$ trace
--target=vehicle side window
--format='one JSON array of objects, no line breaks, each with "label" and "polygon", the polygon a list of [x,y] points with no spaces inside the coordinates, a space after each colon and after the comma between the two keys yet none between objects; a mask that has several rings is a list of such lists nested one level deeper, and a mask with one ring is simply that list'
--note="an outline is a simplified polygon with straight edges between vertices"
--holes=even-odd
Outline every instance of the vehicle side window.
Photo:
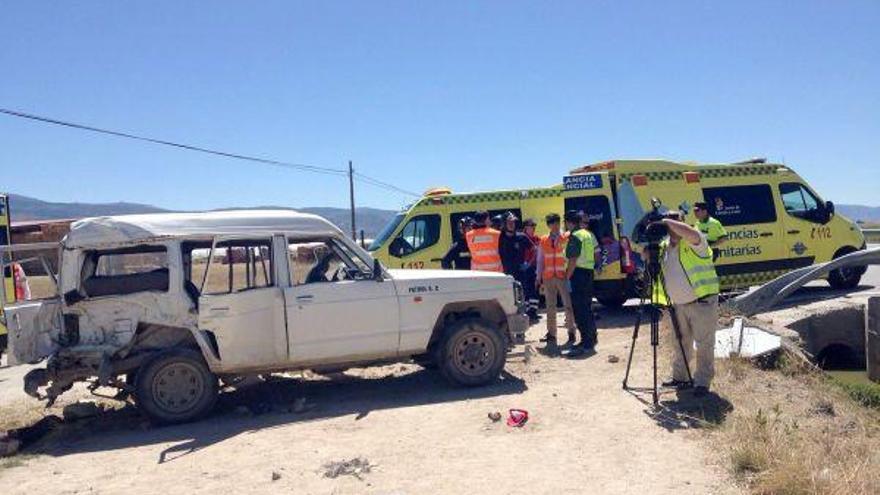
[{"label": "vehicle side window", "polygon": [[94,250],[86,253],[82,274],[82,287],[87,297],[97,297],[113,295],[122,295],[146,291],[167,291],[169,286],[169,278],[167,250],[164,246],[137,246],[137,247],[114,250]]},{"label": "vehicle side window", "polygon": [[787,213],[793,216],[804,219],[813,221],[817,221],[817,213],[820,207],[820,202],[812,192],[801,184],[797,183],[781,183],[779,187],[782,202]]},{"label": "vehicle side window", "polygon": [[708,204],[710,215],[716,218],[725,226],[734,226],[750,224],[772,223],[776,221],[776,211],[771,187],[766,184],[704,188],[703,193],[704,200]]},{"label": "vehicle side window", "polygon": [[[450,217],[450,226],[453,240],[458,240],[461,236],[458,227],[459,222],[462,218],[467,217],[473,218],[476,211],[469,211],[465,212],[460,212],[452,213]],[[504,209],[498,209],[488,210],[490,218],[499,215],[506,216],[507,212],[512,212],[519,218],[521,223],[523,219],[522,216],[521,209],[517,208],[508,208]]]},{"label": "vehicle side window", "polygon": [[439,214],[417,215],[408,221],[389,247],[389,253],[394,256],[405,256],[432,246],[438,242],[440,235],[440,230],[441,218]]},{"label": "vehicle side window", "polygon": [[240,240],[219,242],[216,246],[209,264],[206,285],[201,291],[205,294],[227,294],[272,286],[274,282],[272,276],[273,272],[271,248],[271,244],[268,239],[262,240]]},{"label": "vehicle side window", "polygon": [[352,253],[348,247],[341,243],[331,239],[310,241],[295,240],[289,240],[288,252],[291,283],[295,286],[305,284],[328,282],[333,282],[365,278],[369,276],[369,269],[363,261]]}]

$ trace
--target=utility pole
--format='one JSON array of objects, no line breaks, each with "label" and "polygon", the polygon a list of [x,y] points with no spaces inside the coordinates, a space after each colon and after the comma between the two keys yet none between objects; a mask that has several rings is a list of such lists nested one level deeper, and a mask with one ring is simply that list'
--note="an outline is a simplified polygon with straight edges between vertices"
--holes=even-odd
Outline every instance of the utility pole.
[{"label": "utility pole", "polygon": [[350,159],[348,163],[349,169],[348,177],[349,175],[350,201],[351,230],[352,239],[356,242],[357,240],[357,233],[355,219],[355,209],[354,188],[353,167],[352,162]]}]

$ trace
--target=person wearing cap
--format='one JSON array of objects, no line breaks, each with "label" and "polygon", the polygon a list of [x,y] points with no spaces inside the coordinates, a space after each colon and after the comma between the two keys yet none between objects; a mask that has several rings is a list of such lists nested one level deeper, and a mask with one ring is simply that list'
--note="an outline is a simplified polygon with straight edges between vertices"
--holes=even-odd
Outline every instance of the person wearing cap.
[{"label": "person wearing cap", "polygon": [[555,213],[547,214],[545,219],[550,232],[539,240],[537,255],[536,269],[537,277],[536,284],[539,289],[543,286],[547,311],[546,320],[547,332],[543,340],[547,342],[548,350],[555,352],[557,345],[557,301],[561,299],[565,314],[565,327],[568,332],[568,345],[574,345],[576,340],[574,324],[575,320],[568,285],[565,252],[569,234],[561,232],[561,220],[559,215]]},{"label": "person wearing cap", "polygon": [[441,266],[443,269],[466,270],[471,270],[471,260],[465,234],[473,228],[474,222],[472,218],[466,216],[459,220],[458,227],[459,236],[455,239],[447,252],[441,260]]},{"label": "person wearing cap", "polygon": [[716,248],[728,240],[728,234],[721,222],[709,214],[708,205],[706,202],[694,202],[694,214],[698,221],[692,226],[706,236],[708,244],[713,250],[713,261],[717,260],[719,251]]},{"label": "person wearing cap", "polygon": [[[668,236],[659,244],[660,276],[655,280],[652,292],[652,303],[662,307],[672,306],[673,312],[666,311],[667,315],[675,318],[682,340],[680,347],[674,332],[668,332],[671,336],[670,346],[672,354],[672,379],[663,383],[666,387],[686,388],[691,386],[687,371],[693,370],[693,382],[696,398],[707,395],[714,373],[714,351],[718,312],[719,280],[712,261],[712,252],[705,234],[683,222],[683,215],[679,212],[670,212],[661,222],[668,228]],[[696,342],[696,369],[689,367]]]},{"label": "person wearing cap", "polygon": [[479,211],[474,214],[474,228],[469,231],[465,234],[465,239],[471,258],[471,270],[484,271],[503,272],[503,267],[499,252],[500,232],[488,226],[489,214],[487,211]]},{"label": "person wearing cap", "polygon": [[536,279],[538,248],[540,244],[540,239],[535,233],[536,223],[533,218],[528,218],[523,221],[522,233],[530,240],[530,245],[527,246],[525,254],[525,262],[527,266],[524,271],[524,293],[527,304],[527,313],[532,324],[536,323],[540,321],[540,317],[538,313],[539,305],[539,296],[536,285]]},{"label": "person wearing cap", "polygon": [[595,321],[592,311],[593,287],[593,271],[595,263],[595,251],[597,244],[595,237],[584,225],[586,216],[582,213],[577,211],[567,211],[564,216],[566,227],[570,232],[565,254],[567,259],[566,276],[571,285],[572,306],[576,324],[581,337],[580,343],[571,348],[566,356],[573,357],[594,354],[598,339]]}]

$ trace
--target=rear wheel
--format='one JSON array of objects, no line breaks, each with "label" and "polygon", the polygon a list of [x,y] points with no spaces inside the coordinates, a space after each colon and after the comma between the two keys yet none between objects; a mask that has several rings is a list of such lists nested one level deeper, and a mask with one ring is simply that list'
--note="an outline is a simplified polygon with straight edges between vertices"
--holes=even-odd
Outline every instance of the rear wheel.
[{"label": "rear wheel", "polygon": [[500,329],[487,320],[476,318],[468,318],[454,323],[447,332],[439,350],[439,366],[444,376],[454,383],[466,386],[477,386],[491,383],[499,377],[506,360],[506,345]]},{"label": "rear wheel", "polygon": [[218,391],[218,379],[208,368],[201,354],[189,349],[173,349],[162,353],[136,372],[136,385],[135,397],[138,407],[153,421],[163,424],[183,423],[197,419],[210,411],[216,402]]},{"label": "rear wheel", "polygon": [[[852,289],[858,286],[862,276],[865,273],[866,267],[845,267],[831,271],[828,276],[828,281],[831,287],[835,289]],[[847,254],[857,251],[855,248],[844,248],[837,252],[833,258],[836,259]]]}]

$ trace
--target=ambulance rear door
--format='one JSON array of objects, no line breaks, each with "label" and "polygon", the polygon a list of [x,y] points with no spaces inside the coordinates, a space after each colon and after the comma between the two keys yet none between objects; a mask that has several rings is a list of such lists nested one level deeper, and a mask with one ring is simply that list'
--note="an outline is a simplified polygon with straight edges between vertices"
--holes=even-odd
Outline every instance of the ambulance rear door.
[{"label": "ambulance rear door", "polygon": [[597,275],[597,280],[615,280],[621,278],[620,259],[621,253],[616,221],[616,214],[612,191],[611,179],[607,172],[594,173],[565,176],[563,180],[563,211],[559,212],[561,216],[564,212],[572,210],[585,212],[589,218],[590,228],[601,248],[601,273]]}]

